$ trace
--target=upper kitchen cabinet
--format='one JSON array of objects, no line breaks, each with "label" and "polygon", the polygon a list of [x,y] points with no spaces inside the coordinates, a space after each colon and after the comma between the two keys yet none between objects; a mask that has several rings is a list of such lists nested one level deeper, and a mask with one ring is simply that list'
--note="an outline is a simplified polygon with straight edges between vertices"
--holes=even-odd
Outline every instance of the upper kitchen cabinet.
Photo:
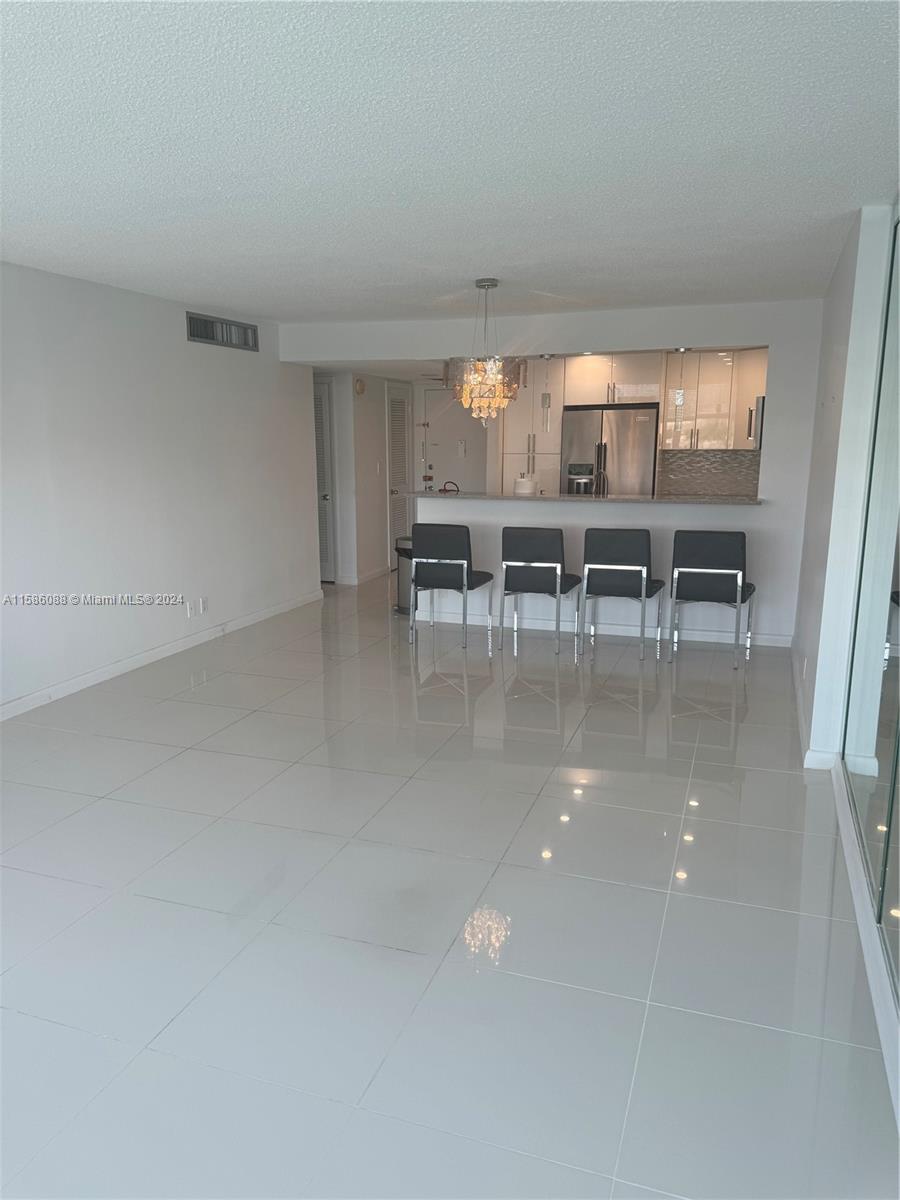
[{"label": "upper kitchen cabinet", "polygon": [[662,449],[701,450],[758,449],[763,407],[757,398],[764,397],[767,363],[767,348],[743,350],[715,350],[671,352],[667,356],[660,445]]},{"label": "upper kitchen cabinet", "polygon": [[763,414],[763,404],[766,393],[767,379],[768,352],[766,348],[739,350],[734,357],[734,401],[732,407],[731,438],[730,444],[732,448],[754,450],[760,448]]},{"label": "upper kitchen cabinet", "polygon": [[661,351],[645,352],[625,352],[614,354],[587,354],[568,357],[565,361],[565,406],[598,404],[659,401],[663,384],[664,356]]},{"label": "upper kitchen cabinet", "polygon": [[662,449],[693,449],[696,426],[700,355],[695,352],[671,353],[666,355],[666,374],[661,422],[660,445]]},{"label": "upper kitchen cabinet", "polygon": [[610,402],[613,356],[608,354],[594,354],[569,357],[565,359],[565,406],[603,404]]},{"label": "upper kitchen cabinet", "polygon": [[610,403],[644,403],[660,401],[663,384],[664,356],[660,350],[650,352],[627,352],[613,355],[611,369]]},{"label": "upper kitchen cabinet", "polygon": [[730,449],[732,417],[734,354],[728,351],[702,351],[699,356],[699,366],[696,419],[693,448],[697,450],[704,449]]}]

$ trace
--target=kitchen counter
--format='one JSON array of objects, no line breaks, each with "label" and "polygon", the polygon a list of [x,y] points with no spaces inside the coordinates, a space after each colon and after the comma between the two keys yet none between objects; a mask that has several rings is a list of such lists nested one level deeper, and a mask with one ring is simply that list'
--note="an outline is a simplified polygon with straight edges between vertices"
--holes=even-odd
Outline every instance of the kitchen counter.
[{"label": "kitchen counter", "polygon": [[583,495],[511,495],[462,492],[458,493],[433,491],[415,494],[417,499],[500,501],[509,502],[530,502],[592,504],[633,504],[672,505],[688,504],[697,505],[724,505],[755,506],[763,503],[763,499],[732,496],[702,496],[606,497],[602,499]]}]

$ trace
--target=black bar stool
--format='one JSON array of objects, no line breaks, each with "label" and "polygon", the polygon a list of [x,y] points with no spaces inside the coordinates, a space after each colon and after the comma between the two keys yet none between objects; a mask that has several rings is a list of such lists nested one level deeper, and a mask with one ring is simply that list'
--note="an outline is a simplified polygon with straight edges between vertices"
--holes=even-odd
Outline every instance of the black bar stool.
[{"label": "black bar stool", "polygon": [[743,603],[747,603],[746,660],[750,657],[753,596],[756,590],[755,585],[746,581],[746,533],[736,531],[679,531],[674,534],[669,662],[677,651],[678,629],[678,604],[686,602],[698,602],[724,604],[735,608],[734,669],[738,669],[741,635],[741,616]]},{"label": "black bar stool", "polygon": [[657,658],[660,657],[661,624],[660,613],[664,581],[652,578],[651,563],[651,539],[649,530],[590,528],[585,530],[582,587],[583,596],[580,633],[580,647],[583,655],[588,603],[593,599],[592,626],[596,624],[596,610],[598,597],[611,597],[628,598],[640,601],[640,659],[645,660],[645,646],[646,600],[655,595],[657,599]]},{"label": "black bar stool", "polygon": [[434,625],[434,590],[455,590],[462,594],[463,649],[467,646],[467,600],[469,592],[488,584],[488,654],[492,654],[492,572],[473,570],[469,527],[458,525],[417,523],[412,526],[412,555],[410,577],[409,643],[414,641],[418,591],[430,591],[431,624]]},{"label": "black bar stool", "polygon": [[518,612],[518,595],[523,594],[538,594],[556,597],[556,654],[560,649],[560,630],[561,598],[576,589],[576,637],[580,618],[581,582],[580,576],[565,572],[563,534],[561,529],[525,527],[504,527],[502,531],[502,585],[500,607],[499,645],[502,649],[505,599],[508,594],[514,596],[514,620]]}]

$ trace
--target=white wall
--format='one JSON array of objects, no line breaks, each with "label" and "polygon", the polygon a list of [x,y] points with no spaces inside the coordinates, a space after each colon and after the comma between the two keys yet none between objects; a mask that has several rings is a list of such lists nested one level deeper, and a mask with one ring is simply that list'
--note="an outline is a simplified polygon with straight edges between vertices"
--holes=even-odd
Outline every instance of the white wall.
[{"label": "white wall", "polygon": [[[458,484],[462,492],[486,492],[486,458],[488,430],[454,399],[452,390],[443,389],[438,384],[417,382],[413,389],[412,474],[412,491],[424,491],[423,473],[434,474],[434,489],[439,488],[445,481],[452,480]],[[459,440],[465,442],[465,456],[459,454]],[[421,452],[423,439],[426,446],[426,460],[423,464]],[[420,426],[427,419],[429,426],[426,431]],[[428,463],[432,465],[433,471],[427,471]]]},{"label": "white wall", "polygon": [[849,236],[835,270],[824,303],[821,354],[793,659],[809,767],[826,767],[840,750],[864,520],[866,486],[889,260],[891,211],[887,206],[863,209]]},{"label": "white wall", "polygon": [[315,491],[312,370],[279,362],[275,326],[261,325],[259,354],[186,342],[185,305],[3,263],[0,279],[3,321],[2,402],[3,592],[182,592],[193,601],[208,595],[209,613],[188,621],[185,607],[2,608],[4,716],[178,649],[237,624],[320,596]]},{"label": "white wall", "polygon": [[357,582],[361,583],[390,571],[387,494],[388,490],[387,465],[386,380],[366,375],[354,374],[354,383],[365,383],[365,392],[361,395],[354,393],[354,448],[356,479]]}]

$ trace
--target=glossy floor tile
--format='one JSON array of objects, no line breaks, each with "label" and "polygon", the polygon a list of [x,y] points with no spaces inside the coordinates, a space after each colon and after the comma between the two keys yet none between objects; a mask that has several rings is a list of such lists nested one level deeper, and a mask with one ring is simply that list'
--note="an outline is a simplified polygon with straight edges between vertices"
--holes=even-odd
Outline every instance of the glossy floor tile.
[{"label": "glossy floor tile", "polygon": [[470,912],[494,869],[492,864],[392,846],[355,843],[342,848],[280,913],[276,922],[297,928],[424,954],[443,955]]},{"label": "glossy floor tile", "polygon": [[210,818],[199,814],[172,811],[101,798],[0,855],[1,865],[109,888],[121,887],[205,827]]},{"label": "glossy floor tile", "polygon": [[106,889],[2,866],[0,870],[0,970],[5,971],[102,902],[110,894]]},{"label": "glossy floor tile", "polygon": [[260,1197],[297,1197],[350,1115],[341,1105],[145,1050],[19,1175],[6,1194],[10,1197],[89,1197],[106,1200],[177,1198],[181,1200]]},{"label": "glossy floor tile", "polygon": [[716,1018],[650,1006],[642,1043],[618,1170],[624,1178],[703,1200],[821,1197],[890,1198],[896,1194],[897,1172],[896,1130],[880,1055],[875,1051]]},{"label": "glossy floor tile", "polygon": [[396,793],[358,833],[361,838],[421,849],[498,861],[535,801],[535,796],[483,784],[473,783],[464,787],[449,783],[415,778],[406,782]]},{"label": "glossy floor tile", "polygon": [[669,887],[682,817],[626,808],[597,805],[575,797],[567,799],[546,795],[539,797],[505,855],[504,862],[544,870],[660,889]]},{"label": "glossy floor tile", "polygon": [[816,915],[853,919],[853,908],[839,841],[831,837],[721,822],[686,818],[677,843],[675,890],[716,899],[736,901]]},{"label": "glossy floor tile", "polygon": [[257,711],[252,713],[198,744],[201,749],[248,755],[289,762],[297,761],[342,727],[340,722],[276,713]]},{"label": "glossy floor tile", "polygon": [[260,929],[257,923],[141,897],[119,895],[93,910],[11,968],[3,977],[3,1005],[34,1016],[142,1046],[174,1017]]},{"label": "glossy floor tile", "polygon": [[213,816],[223,815],[286,770],[286,762],[205,750],[189,749],[111,793],[114,799]]},{"label": "glossy floor tile", "polygon": [[244,714],[243,710],[207,704],[189,704],[179,700],[163,700],[155,704],[148,712],[135,716],[128,716],[109,726],[108,731],[111,735],[137,741],[146,741],[187,748],[208,737],[238,720]]},{"label": "glossy floor tile", "polygon": [[3,1052],[0,1062],[0,1093],[3,1103],[3,1119],[0,1123],[0,1157],[4,1181],[14,1176],[68,1124],[133,1058],[138,1048],[116,1040],[102,1037],[12,1011],[0,1011],[0,1036]]},{"label": "glossy floor tile", "polygon": [[223,672],[207,682],[178,693],[178,700],[216,706],[226,706],[249,710],[256,709],[291,690],[296,684],[286,678],[249,673]]},{"label": "glossy floor tile", "polygon": [[498,972],[473,973],[465,963],[445,963],[363,1098],[362,1107],[601,1173],[612,1173],[645,1009],[638,1001]]},{"label": "glossy floor tile", "polygon": [[417,772],[417,778],[449,783],[462,787],[487,783],[512,791],[537,794],[546,781],[558,758],[558,750],[541,742],[529,742],[520,740],[476,737],[465,731],[460,731],[447,740]]},{"label": "glossy floor tile", "polygon": [[474,970],[499,970],[646,1000],[662,924],[666,896],[661,892],[577,877],[553,875],[534,869],[501,865],[469,916],[452,950],[451,960],[468,962]]},{"label": "glossy floor tile", "polygon": [[282,926],[269,926],[181,1012],[153,1043],[157,1049],[333,1099],[356,1102],[403,1027],[434,972],[437,961],[426,956],[352,940],[299,931]]},{"label": "glossy floor tile", "polygon": [[410,776],[425,764],[454,731],[452,726],[418,726],[412,730],[359,721],[347,726],[305,757],[305,761],[319,765],[373,771],[386,774]]},{"label": "glossy floor tile", "polygon": [[178,747],[115,738],[73,733],[67,735],[61,747],[39,756],[11,772],[7,777],[17,782],[100,796],[134,779],[178,753]]},{"label": "glossy floor tile", "polygon": [[271,920],[341,849],[343,841],[325,835],[281,829],[225,818],[209,826],[135,880],[129,890],[136,894],[263,921]]},{"label": "glossy floor tile", "polygon": [[315,831],[349,837],[358,832],[406,782],[405,777],[297,763],[284,771],[233,809],[230,815],[244,820],[285,827]]},{"label": "glossy floor tile", "polygon": [[853,922],[679,895],[670,897],[651,996],[654,1002],[877,1048],[879,1044],[857,929]]},{"label": "glossy floor tile", "polygon": [[510,1200],[582,1198],[586,1200],[607,1200],[612,1180],[591,1172],[579,1170],[477,1141],[356,1109],[332,1152],[315,1175],[303,1195],[332,1200],[421,1200],[425,1196],[440,1200]]},{"label": "glossy floor tile", "polygon": [[29,785],[4,782],[0,787],[0,852],[7,850],[92,802],[92,797]]},{"label": "glossy floor tile", "polygon": [[634,638],[598,638],[582,661],[532,629],[488,657],[485,631],[472,629],[464,652],[458,626],[421,627],[412,649],[384,579],[355,588],[327,587],[325,600],[248,626],[7,721],[0,727],[4,1190],[9,1197],[170,1198],[582,1197],[597,1200],[789,1200],[862,1197],[896,1200],[897,1141],[827,774],[802,770],[789,653],[763,646],[735,673],[728,647],[684,642],[674,663],[638,658]]}]

